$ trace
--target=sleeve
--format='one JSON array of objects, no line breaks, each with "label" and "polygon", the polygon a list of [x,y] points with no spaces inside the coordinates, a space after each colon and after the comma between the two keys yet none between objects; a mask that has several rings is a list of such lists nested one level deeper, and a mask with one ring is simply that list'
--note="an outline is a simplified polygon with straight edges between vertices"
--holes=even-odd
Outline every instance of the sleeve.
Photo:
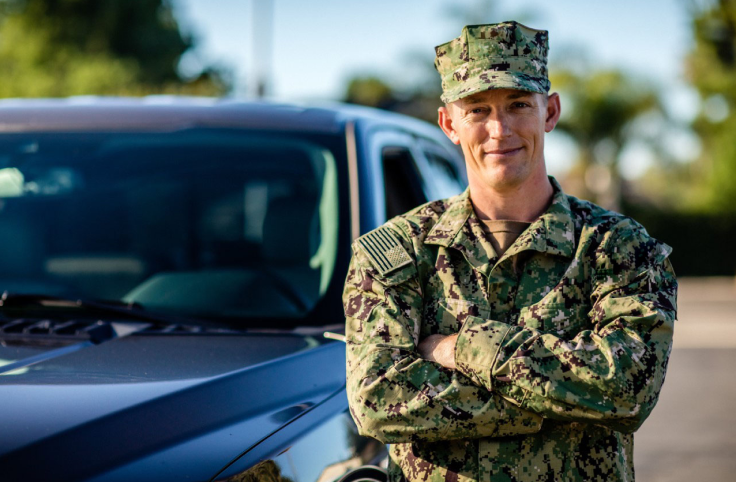
[{"label": "sleeve", "polygon": [[477,320],[477,324],[466,322],[456,342],[456,364],[458,370],[486,389],[497,391],[518,406],[541,415],[545,418],[602,425],[628,434],[638,429],[656,404],[664,378],[670,352],[676,312],[677,281],[668,256],[672,248],[649,237],[642,228],[625,227],[608,238],[595,255],[595,272],[592,284],[590,319],[592,328],[578,333],[571,339],[564,339],[549,333],[490,320]]},{"label": "sleeve", "polygon": [[416,275],[416,267],[412,264],[388,276],[381,276],[361,249],[356,245],[346,281],[343,299],[347,321],[346,330],[347,352],[347,391],[351,413],[361,434],[375,438],[385,443],[404,443],[418,440],[431,441],[466,438],[495,437],[534,433],[540,430],[542,421],[540,416],[519,408],[498,395],[478,386],[461,374],[420,358],[415,349],[418,340],[423,301]]}]

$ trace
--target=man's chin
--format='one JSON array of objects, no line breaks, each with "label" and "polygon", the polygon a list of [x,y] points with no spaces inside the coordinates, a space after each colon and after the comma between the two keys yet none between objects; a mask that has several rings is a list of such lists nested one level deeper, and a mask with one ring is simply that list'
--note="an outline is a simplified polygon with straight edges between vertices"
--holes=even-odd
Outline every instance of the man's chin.
[{"label": "man's chin", "polygon": [[485,185],[497,191],[503,191],[516,190],[526,182],[529,177],[528,173],[517,168],[515,169],[511,166],[499,166],[499,167],[489,172],[484,172],[483,179]]}]

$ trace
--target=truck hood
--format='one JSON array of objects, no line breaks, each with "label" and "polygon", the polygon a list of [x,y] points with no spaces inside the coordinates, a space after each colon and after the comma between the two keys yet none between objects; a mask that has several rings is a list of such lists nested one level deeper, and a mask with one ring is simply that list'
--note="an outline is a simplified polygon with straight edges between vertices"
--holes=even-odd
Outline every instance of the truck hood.
[{"label": "truck hood", "polygon": [[[171,453],[172,461],[186,467],[187,444],[198,446],[197,464],[189,469],[190,480],[207,479],[244,451],[297,416],[313,407],[344,386],[344,345],[337,343],[320,344],[310,337],[291,335],[191,335],[133,335],[97,343],[81,342],[58,346],[25,344],[0,346],[0,363],[13,368],[0,376],[0,466],[7,468],[10,479],[36,480],[36,476],[49,477],[48,467],[65,467],[64,473],[55,475],[54,480],[82,480],[104,474],[112,468],[149,459],[155,454],[159,464],[163,454]],[[39,466],[40,455],[46,468]]]}]

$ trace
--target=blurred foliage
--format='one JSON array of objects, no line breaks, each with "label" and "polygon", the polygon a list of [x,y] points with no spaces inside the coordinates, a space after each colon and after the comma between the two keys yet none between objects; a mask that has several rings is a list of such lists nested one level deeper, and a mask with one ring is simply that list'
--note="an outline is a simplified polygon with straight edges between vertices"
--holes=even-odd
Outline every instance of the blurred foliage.
[{"label": "blurred foliage", "polygon": [[349,81],[344,98],[345,102],[378,108],[387,109],[391,109],[396,102],[395,94],[392,88],[386,82],[375,76],[368,75],[355,77]]},{"label": "blurred foliage", "polygon": [[[654,109],[660,110],[658,99],[654,90],[641,83],[637,83],[618,70],[588,70],[582,73],[552,68],[553,74],[551,79],[554,90],[559,90],[563,92],[567,109],[561,117],[558,127],[573,137],[579,145],[594,148],[597,143],[606,140],[614,142],[619,149],[626,142],[628,135],[626,128],[631,121],[643,113]],[[593,156],[586,157],[586,162],[593,162]],[[610,161],[616,162],[615,154]]]},{"label": "blurred foliage", "polygon": [[736,129],[736,0],[718,0],[705,3],[704,7],[692,3],[694,47],[687,59],[687,69],[689,79],[699,92],[703,101],[701,110],[693,125],[703,143],[703,156],[698,162],[697,192],[694,198],[696,208],[701,211],[736,214],[736,143],[734,136]]},{"label": "blurred foliage", "polygon": [[556,128],[571,137],[577,146],[579,154],[577,161],[568,174],[566,180],[566,188],[577,196],[594,201],[610,209],[621,210],[622,181],[619,169],[621,154],[626,145],[634,140],[644,142],[648,139],[639,136],[634,123],[644,115],[664,117],[664,113],[655,90],[644,82],[638,81],[618,70],[599,70],[588,68],[579,71],[571,69],[557,68],[550,68],[553,91],[559,91],[562,98],[562,115]]},{"label": "blurred foliage", "polygon": [[350,79],[342,99],[343,102],[367,106],[396,112],[418,118],[434,124],[437,122],[437,110],[442,104],[440,100],[441,90],[439,86],[439,78],[435,71],[436,82],[428,83],[424,85],[415,85],[405,90],[396,88],[387,81],[375,75],[356,75]]},{"label": "blurred foliage", "polygon": [[194,79],[182,79],[177,70],[179,59],[192,45],[192,40],[182,35],[168,0],[0,0],[0,69],[3,73],[3,80],[0,84],[0,97],[56,97],[74,95],[132,95],[165,94],[214,95],[226,93],[230,86],[225,74],[214,69],[207,69]]}]

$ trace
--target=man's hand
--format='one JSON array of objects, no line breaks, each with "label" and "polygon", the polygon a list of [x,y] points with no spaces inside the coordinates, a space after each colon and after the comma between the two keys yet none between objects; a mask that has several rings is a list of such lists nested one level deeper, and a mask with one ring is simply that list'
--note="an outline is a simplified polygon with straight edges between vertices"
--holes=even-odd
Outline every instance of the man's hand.
[{"label": "man's hand", "polygon": [[436,334],[431,335],[420,342],[417,348],[422,358],[438,363],[446,368],[452,369],[456,369],[455,360],[455,346],[457,334],[448,336]]}]

